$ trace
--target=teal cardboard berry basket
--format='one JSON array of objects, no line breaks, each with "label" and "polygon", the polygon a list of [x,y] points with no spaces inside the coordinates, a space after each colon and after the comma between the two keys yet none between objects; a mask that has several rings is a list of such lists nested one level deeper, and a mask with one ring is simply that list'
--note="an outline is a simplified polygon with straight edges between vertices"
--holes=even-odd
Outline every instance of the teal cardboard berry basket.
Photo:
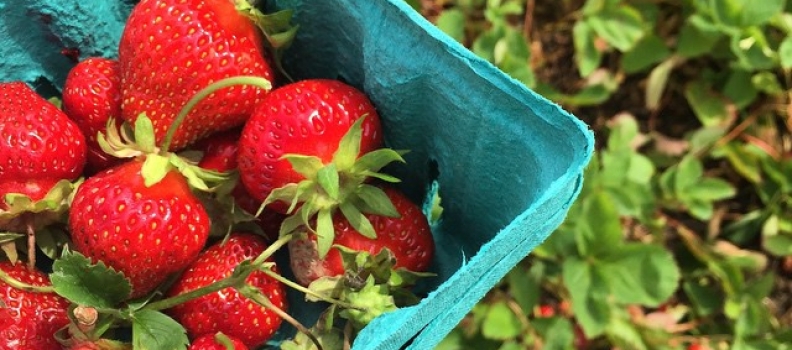
[{"label": "teal cardboard berry basket", "polygon": [[[314,77],[339,78],[365,91],[377,107],[383,119],[387,146],[411,151],[406,157],[408,165],[392,169],[403,179],[403,189],[414,199],[428,204],[435,190],[439,193],[444,209],[442,217],[432,225],[438,249],[431,269],[436,275],[419,286],[425,298],[417,305],[379,316],[359,334],[352,349],[431,349],[451,331],[466,313],[512,268],[550,235],[563,219],[581,187],[583,170],[593,153],[593,137],[586,125],[554,104],[519,84],[445,35],[400,0],[276,0],[266,5],[271,9],[294,9],[294,23],[301,25],[296,40],[286,54],[283,63],[296,79]],[[114,57],[124,21],[133,2],[105,0],[82,1],[0,0],[0,80],[25,80],[44,90],[57,91],[73,61],[61,52],[91,56]],[[306,324],[314,323],[317,309],[293,293],[290,312]]]}]

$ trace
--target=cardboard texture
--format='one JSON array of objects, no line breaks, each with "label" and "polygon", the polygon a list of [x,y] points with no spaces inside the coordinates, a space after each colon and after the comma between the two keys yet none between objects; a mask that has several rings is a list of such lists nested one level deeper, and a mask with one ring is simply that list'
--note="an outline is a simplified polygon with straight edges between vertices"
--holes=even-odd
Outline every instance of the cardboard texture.
[{"label": "cardboard texture", "polygon": [[[361,332],[352,349],[432,349],[509,270],[549,236],[562,220],[580,190],[583,170],[593,153],[593,135],[583,123],[553,103],[530,91],[446,36],[400,0],[269,0],[267,9],[295,9],[294,23],[301,25],[295,44],[286,53],[284,64],[295,78],[323,77],[341,79],[367,92],[383,118],[387,146],[412,151],[405,157],[409,165],[393,167],[392,171],[404,180],[403,188],[415,201],[428,203],[434,190],[439,192],[444,209],[443,217],[432,226],[438,250],[431,269],[437,276],[422,282],[418,290],[427,293],[421,304],[379,317]],[[73,62],[60,51],[65,48],[78,48],[82,58],[93,56],[115,57],[118,40],[132,2],[105,0],[78,1],[0,0],[0,77],[1,81],[24,80],[40,88],[57,92]],[[291,293],[291,312],[308,325],[317,318],[317,305],[307,305],[298,293]],[[289,336],[294,331],[284,328],[279,337]]]}]

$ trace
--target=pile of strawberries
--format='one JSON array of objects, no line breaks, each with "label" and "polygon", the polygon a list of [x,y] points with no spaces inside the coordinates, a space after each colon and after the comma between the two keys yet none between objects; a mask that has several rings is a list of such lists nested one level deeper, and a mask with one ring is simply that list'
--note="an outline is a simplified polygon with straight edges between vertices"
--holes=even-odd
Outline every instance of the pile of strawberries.
[{"label": "pile of strawberries", "polygon": [[[264,347],[286,320],[299,331],[279,346],[284,349],[341,349],[353,341],[354,335],[376,316],[418,301],[409,289],[427,272],[435,248],[424,212],[392,185],[399,180],[381,170],[391,163],[404,161],[402,152],[383,147],[383,129],[375,107],[363,92],[343,82],[326,79],[291,80],[279,63],[281,52],[299,32],[291,23],[289,10],[265,15],[243,0],[141,0],[133,9],[122,36],[117,59],[95,57],[82,60],[69,72],[60,100],[46,100],[23,82],[0,82],[0,245],[5,255],[0,261],[0,349],[254,349]],[[286,297],[287,288],[304,293],[306,300],[328,306],[315,325],[304,325],[290,315]],[[276,257],[290,265],[278,267]]]}]

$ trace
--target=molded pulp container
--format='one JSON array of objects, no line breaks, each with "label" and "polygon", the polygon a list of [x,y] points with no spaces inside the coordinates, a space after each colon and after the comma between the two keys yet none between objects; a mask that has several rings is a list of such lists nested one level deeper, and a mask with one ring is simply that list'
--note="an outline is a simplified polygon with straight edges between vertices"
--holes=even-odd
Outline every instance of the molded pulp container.
[{"label": "molded pulp container", "polygon": [[[301,25],[295,43],[286,53],[285,65],[295,78],[321,77],[341,79],[367,92],[383,118],[388,147],[411,150],[406,157],[408,166],[393,167],[411,198],[429,204],[433,191],[439,191],[444,209],[442,218],[432,226],[438,249],[431,271],[437,274],[419,286],[425,297],[420,304],[379,317],[359,334],[353,349],[431,349],[460,321],[465,314],[512,268],[547,237],[561,223],[580,188],[583,170],[593,151],[593,136],[585,125],[559,107],[520,85],[440,32],[401,0],[270,0],[266,9],[295,9],[294,23]],[[133,3],[116,0],[0,0],[0,80],[26,80],[44,91],[57,92],[73,62],[60,53],[63,48],[78,48],[82,58],[90,56],[116,57],[117,44],[126,16]],[[306,324],[314,323],[318,309],[305,303],[299,294],[293,293],[290,311]],[[285,328],[280,336],[288,336],[291,330]]]}]

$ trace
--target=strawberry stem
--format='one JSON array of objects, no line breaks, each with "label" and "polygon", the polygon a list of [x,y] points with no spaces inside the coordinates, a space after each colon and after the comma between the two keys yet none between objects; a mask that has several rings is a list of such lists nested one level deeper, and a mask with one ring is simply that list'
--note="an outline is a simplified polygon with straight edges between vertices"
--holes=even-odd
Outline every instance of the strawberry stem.
[{"label": "strawberry stem", "polygon": [[4,271],[0,269],[0,281],[5,283],[16,289],[28,292],[43,293],[54,293],[55,291],[52,286],[36,286],[25,283],[14,278]]},{"label": "strawberry stem", "polygon": [[282,309],[274,305],[267,296],[262,293],[259,289],[249,285],[245,285],[238,289],[242,295],[260,305],[272,311],[284,320],[288,322],[298,330],[306,335],[314,344],[318,350],[324,350],[321,344],[314,334],[306,327]]},{"label": "strawberry stem", "polygon": [[186,302],[224,289],[229,287],[240,288],[251,273],[260,269],[266,260],[270,257],[279,249],[286,245],[291,239],[292,235],[286,235],[274,242],[257,257],[252,263],[245,266],[239,264],[231,275],[210,284],[194,290],[168,298],[159,300],[146,305],[143,309],[154,310],[161,310],[168,309]]},{"label": "strawberry stem", "polygon": [[272,86],[271,82],[265,78],[257,76],[236,76],[223,79],[215,82],[202,89],[191,98],[180,111],[167,131],[166,135],[160,148],[160,155],[166,155],[176,131],[183,122],[192,109],[205,98],[218,90],[228,87],[239,85],[249,85],[261,88],[265,90],[270,90]]},{"label": "strawberry stem", "polygon": [[269,269],[262,269],[262,271],[269,276],[290,287],[296,290],[331,304],[333,304],[343,308],[356,310],[365,311],[365,308],[339,300],[317,292],[296,283],[280,275]]}]

